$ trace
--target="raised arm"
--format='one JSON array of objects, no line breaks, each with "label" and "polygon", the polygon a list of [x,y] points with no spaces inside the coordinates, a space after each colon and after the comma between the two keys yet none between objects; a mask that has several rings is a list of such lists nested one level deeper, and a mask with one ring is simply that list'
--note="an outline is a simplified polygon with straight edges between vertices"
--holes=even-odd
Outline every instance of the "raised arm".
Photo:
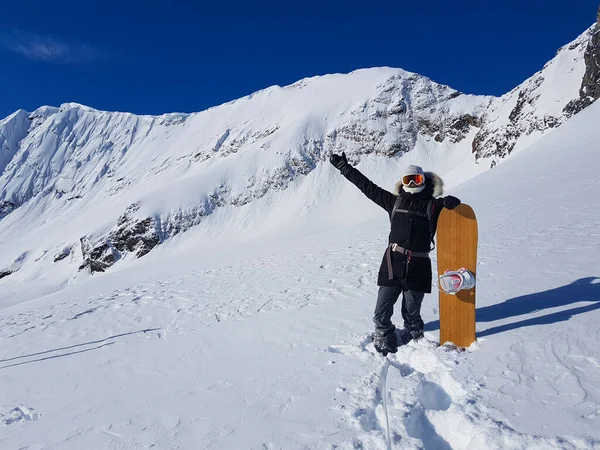
[{"label": "raised arm", "polygon": [[383,189],[378,186],[371,181],[359,171],[348,163],[345,153],[341,155],[334,154],[330,157],[330,161],[340,172],[343,175],[356,186],[371,200],[387,211],[388,213],[392,211],[396,200],[396,196],[390,192]]}]

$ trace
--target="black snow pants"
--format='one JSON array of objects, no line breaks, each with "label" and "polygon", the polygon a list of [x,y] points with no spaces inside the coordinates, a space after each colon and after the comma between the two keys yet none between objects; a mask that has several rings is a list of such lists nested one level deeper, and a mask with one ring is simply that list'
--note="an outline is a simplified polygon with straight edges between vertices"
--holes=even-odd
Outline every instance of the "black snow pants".
[{"label": "black snow pants", "polygon": [[420,314],[424,293],[412,290],[403,290],[402,286],[380,286],[374,316],[375,328],[377,333],[383,335],[393,332],[395,328],[391,321],[393,313],[394,305],[402,293],[402,303],[401,312],[404,323],[404,328],[412,332],[423,332],[424,324]]}]

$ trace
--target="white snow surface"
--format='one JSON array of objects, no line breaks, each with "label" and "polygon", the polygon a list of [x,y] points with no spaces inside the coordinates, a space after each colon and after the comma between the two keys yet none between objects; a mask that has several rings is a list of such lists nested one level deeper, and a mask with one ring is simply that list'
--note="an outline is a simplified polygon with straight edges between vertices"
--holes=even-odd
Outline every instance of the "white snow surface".
[{"label": "white snow surface", "polygon": [[[383,359],[374,352],[368,337],[376,294],[376,272],[387,240],[388,218],[327,164],[320,164],[296,189],[303,195],[318,189],[318,196],[286,208],[286,203],[301,199],[294,189],[283,190],[275,213],[257,203],[255,213],[215,212],[213,220],[176,236],[145,257],[71,284],[48,296],[36,295],[37,284],[23,285],[1,279],[0,337],[0,448],[5,449],[327,449],[387,449],[382,396],[386,396],[392,449],[600,449],[600,277],[598,270],[600,212],[594,203],[600,195],[597,168],[600,163],[600,104],[596,103],[506,162],[449,190],[476,209],[480,232],[477,303],[478,341],[464,352],[438,346],[437,295],[427,295],[423,307],[427,339],[399,348],[385,374]],[[377,156],[363,158],[359,167],[369,176],[391,187],[393,171]],[[160,158],[161,139],[168,135],[168,126],[154,123],[163,119],[119,115],[110,120],[135,121],[140,134],[151,133],[151,123],[164,128],[152,158]],[[227,222],[238,219],[255,220],[254,214],[265,214],[260,223],[270,230],[234,236]],[[70,227],[48,214],[34,224],[49,232],[43,220]],[[61,114],[94,114],[67,107]],[[464,165],[466,175],[475,175],[473,167]],[[201,115],[175,120],[204,120]],[[295,226],[280,216],[296,217]],[[142,166],[140,177],[154,169]],[[2,233],[2,245],[12,245]],[[260,95],[279,95],[277,89]],[[147,164],[146,158],[129,164]]]}]

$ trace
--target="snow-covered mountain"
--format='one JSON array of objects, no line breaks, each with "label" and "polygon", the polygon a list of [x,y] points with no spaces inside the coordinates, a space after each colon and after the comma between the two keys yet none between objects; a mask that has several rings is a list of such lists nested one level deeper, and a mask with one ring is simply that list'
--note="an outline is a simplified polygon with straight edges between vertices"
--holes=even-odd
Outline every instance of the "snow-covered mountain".
[{"label": "snow-covered mountain", "polygon": [[[64,104],[59,108],[43,107],[31,113],[20,110],[0,122],[0,240],[4,249],[0,255],[0,278],[14,282],[44,278],[59,284],[85,273],[104,271],[118,261],[142,256],[184,231],[196,228],[199,240],[233,231],[266,233],[282,229],[339,198],[342,182],[332,175],[327,160],[331,153],[345,151],[352,163],[371,168],[376,180],[387,187],[394,183],[403,166],[416,162],[443,175],[451,186],[490,167],[513,150],[526,147],[598,97],[599,25],[595,25],[566,47],[535,76],[501,98],[463,94],[420,75],[398,69],[380,68],[306,79],[285,87],[272,87],[233,102],[195,114],[168,114],[157,117],[99,111],[77,104]],[[340,220],[331,207],[331,220]]]},{"label": "snow-covered mountain", "polygon": [[[87,266],[100,272],[128,254],[143,255],[165,240],[196,225],[220,208],[272,209],[286,197],[278,194],[293,186],[296,207],[316,201],[316,185],[323,184],[327,158],[333,152],[345,151],[354,164],[368,157],[385,159],[415,152],[435,167],[454,167],[470,158],[470,143],[490,99],[462,94],[421,76],[396,69],[361,70],[348,75],[333,75],[304,80],[287,87],[273,87],[231,103],[192,115],[171,114],[158,117],[141,117],[130,114],[103,112],[68,103],[57,109],[44,108],[27,115],[21,111],[6,119],[7,151],[14,155],[0,177],[0,197],[6,216],[1,220],[0,237],[12,243],[13,259],[40,246],[46,253],[38,263],[68,259],[76,269]],[[24,265],[32,255],[23,257]]]}]

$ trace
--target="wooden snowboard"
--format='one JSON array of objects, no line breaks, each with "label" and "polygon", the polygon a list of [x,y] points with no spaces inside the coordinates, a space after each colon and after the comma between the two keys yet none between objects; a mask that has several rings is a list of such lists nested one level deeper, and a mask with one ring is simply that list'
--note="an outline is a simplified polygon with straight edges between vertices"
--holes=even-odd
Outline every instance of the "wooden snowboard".
[{"label": "wooden snowboard", "polygon": [[[437,229],[437,255],[438,277],[448,270],[457,270],[464,267],[476,276],[478,233],[476,217],[471,207],[465,204],[461,204],[453,210],[443,208],[439,218]],[[460,347],[468,347],[476,340],[475,309],[476,287],[468,290],[461,290],[455,295],[449,295],[439,289],[440,339],[440,345],[450,342]]]}]

